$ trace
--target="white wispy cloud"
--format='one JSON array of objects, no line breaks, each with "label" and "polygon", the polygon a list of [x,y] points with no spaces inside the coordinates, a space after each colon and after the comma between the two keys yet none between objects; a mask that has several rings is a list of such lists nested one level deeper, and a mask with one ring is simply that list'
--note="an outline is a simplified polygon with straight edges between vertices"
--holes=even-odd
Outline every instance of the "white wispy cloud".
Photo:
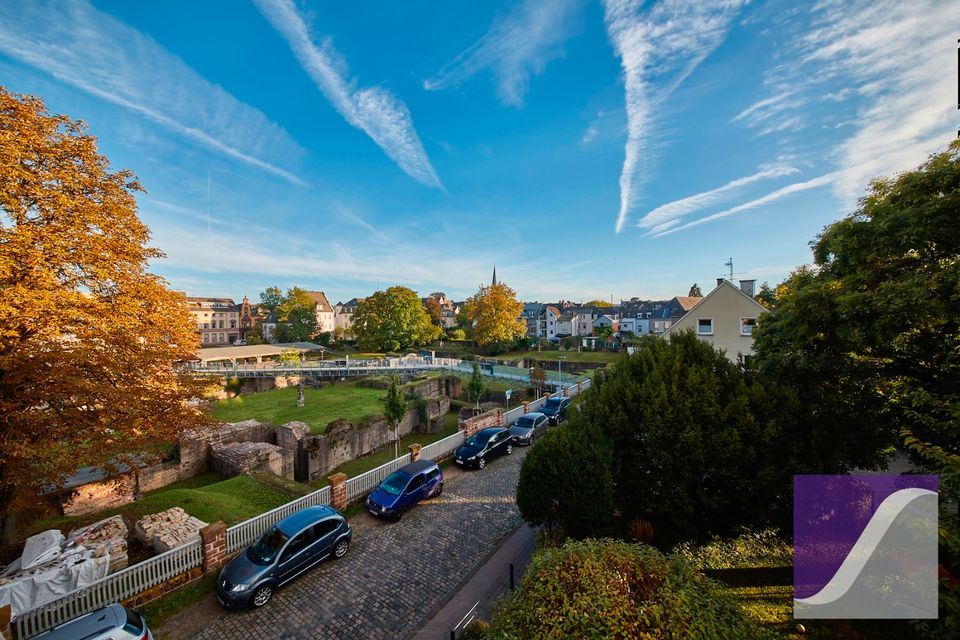
[{"label": "white wispy cloud", "polygon": [[638,227],[647,229],[653,234],[661,232],[671,227],[675,227],[683,217],[714,205],[736,195],[742,188],[759,181],[797,174],[798,170],[792,167],[782,165],[763,169],[751,175],[735,179],[717,188],[680,199],[661,205],[648,213],[637,223]]},{"label": "white wispy cloud", "polygon": [[512,106],[522,106],[531,76],[541,73],[550,61],[563,55],[563,43],[567,39],[572,16],[582,3],[582,0],[556,0],[550,3],[537,0],[525,0],[508,14],[496,20],[486,34],[439,70],[436,75],[423,83],[425,90],[438,90],[457,86],[483,69],[491,69],[497,78],[497,95],[503,103]]},{"label": "white wispy cloud", "polygon": [[0,51],[49,74],[58,80],[144,117],[170,131],[214,151],[276,175],[294,184],[304,185],[304,181],[271,159],[301,155],[302,151],[286,132],[259,111],[239,101],[220,87],[203,78],[181,60],[138,31],[100,12],[81,0],[61,1],[26,0],[6,3],[0,23]]},{"label": "white wispy cloud", "polygon": [[581,144],[586,145],[593,141],[599,133],[599,129],[596,123],[591,123],[586,130],[583,135],[581,139]]},{"label": "white wispy cloud", "polygon": [[334,107],[351,125],[365,132],[404,172],[425,185],[442,189],[442,185],[426,153],[414,127],[411,114],[405,104],[382,87],[358,87],[356,81],[349,77],[346,62],[334,48],[329,37],[316,45],[304,19],[291,0],[253,0],[260,11],[287,42],[303,68]]},{"label": "white wispy cloud", "polygon": [[788,196],[801,192],[828,185],[835,182],[841,176],[841,172],[834,172],[808,180],[791,184],[760,197],[684,224],[664,229],[654,234],[654,237],[661,237],[696,226],[764,206]]},{"label": "white wispy cloud", "polygon": [[853,206],[872,177],[892,174],[919,164],[931,153],[940,149],[956,134],[956,91],[954,71],[957,63],[955,47],[956,27],[960,22],[960,3],[929,0],[906,3],[894,1],[862,1],[854,4],[827,0],[818,4],[814,12],[818,27],[803,40],[806,66],[815,66],[823,76],[831,77],[865,97],[856,111],[856,130],[835,148],[842,172],[835,185],[835,192],[847,206]]},{"label": "white wispy cloud", "polygon": [[615,227],[617,232],[621,231],[636,200],[638,189],[645,177],[640,170],[649,146],[648,141],[654,109],[660,103],[695,70],[700,63],[722,43],[742,2],[732,0],[718,3],[685,2],[681,0],[665,0],[641,15],[641,0],[604,0],[605,21],[608,35],[623,66],[627,123],[627,141],[625,145],[625,158],[620,177],[620,206]]}]

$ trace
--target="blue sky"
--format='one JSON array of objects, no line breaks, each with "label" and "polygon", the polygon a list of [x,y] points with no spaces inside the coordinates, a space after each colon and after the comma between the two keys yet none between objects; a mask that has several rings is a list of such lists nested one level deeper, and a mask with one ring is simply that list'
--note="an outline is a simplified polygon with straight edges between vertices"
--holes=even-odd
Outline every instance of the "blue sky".
[{"label": "blue sky", "polygon": [[822,227],[852,210],[870,178],[911,168],[952,140],[958,128],[956,28],[960,25],[960,3],[879,1],[849,2],[588,2],[579,0],[459,3],[417,1],[352,3],[276,0],[81,2],[0,0],[0,85],[44,98],[51,110],[85,120],[114,166],[134,169],[148,191],[138,201],[156,245],[168,254],[152,269],[192,295],[255,296],[269,285],[304,286],[343,300],[395,284],[464,298],[489,281],[492,268],[526,300],[683,296],[694,281],[707,291],[732,256],[738,277],[778,282],[810,257],[808,244]]}]

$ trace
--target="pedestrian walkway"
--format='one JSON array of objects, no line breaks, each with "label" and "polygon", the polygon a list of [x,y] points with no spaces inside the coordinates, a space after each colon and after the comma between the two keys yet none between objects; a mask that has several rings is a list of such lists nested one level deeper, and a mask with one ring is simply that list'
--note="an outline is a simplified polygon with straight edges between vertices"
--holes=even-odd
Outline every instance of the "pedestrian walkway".
[{"label": "pedestrian walkway", "polygon": [[490,558],[479,567],[441,609],[418,631],[412,636],[412,640],[447,640],[456,636],[475,618],[489,620],[493,613],[492,608],[501,597],[509,593],[511,586],[510,564],[514,566],[514,583],[518,585],[535,551],[537,531],[524,524],[519,527]]}]

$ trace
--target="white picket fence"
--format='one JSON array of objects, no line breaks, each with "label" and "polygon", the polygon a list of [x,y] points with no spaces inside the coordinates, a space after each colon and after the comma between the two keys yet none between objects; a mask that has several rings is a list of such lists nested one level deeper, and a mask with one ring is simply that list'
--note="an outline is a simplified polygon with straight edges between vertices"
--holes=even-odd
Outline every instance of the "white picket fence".
[{"label": "white picket fence", "polygon": [[56,600],[15,616],[13,626],[18,638],[25,639],[98,608],[130,598],[148,589],[189,570],[202,565],[203,559],[202,543],[199,538],[184,545],[106,576],[90,585],[72,592]]},{"label": "white picket fence", "polygon": [[331,498],[331,491],[329,485],[253,518],[229,527],[226,532],[227,542],[227,552],[232,553],[252,543],[272,526],[284,518],[306,507],[330,504]]},{"label": "white picket fence", "polygon": [[446,456],[456,450],[464,441],[464,435],[462,431],[458,431],[457,433],[425,446],[421,450],[421,459],[435,459]]}]

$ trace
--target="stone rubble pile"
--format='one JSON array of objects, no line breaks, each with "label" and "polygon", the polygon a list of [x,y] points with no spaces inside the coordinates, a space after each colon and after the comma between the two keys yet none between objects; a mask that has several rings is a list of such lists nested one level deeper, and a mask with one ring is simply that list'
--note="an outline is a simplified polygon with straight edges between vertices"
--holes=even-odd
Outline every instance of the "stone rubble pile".
[{"label": "stone rubble pile", "polygon": [[109,557],[109,571],[112,573],[128,566],[127,538],[129,533],[126,525],[120,515],[115,515],[111,517],[71,531],[66,538],[66,545],[99,549]]},{"label": "stone rubble pile", "polygon": [[199,537],[199,531],[208,524],[192,516],[179,507],[174,507],[158,513],[148,515],[136,522],[134,536],[142,545],[153,548],[156,552],[161,553],[177,547]]}]

